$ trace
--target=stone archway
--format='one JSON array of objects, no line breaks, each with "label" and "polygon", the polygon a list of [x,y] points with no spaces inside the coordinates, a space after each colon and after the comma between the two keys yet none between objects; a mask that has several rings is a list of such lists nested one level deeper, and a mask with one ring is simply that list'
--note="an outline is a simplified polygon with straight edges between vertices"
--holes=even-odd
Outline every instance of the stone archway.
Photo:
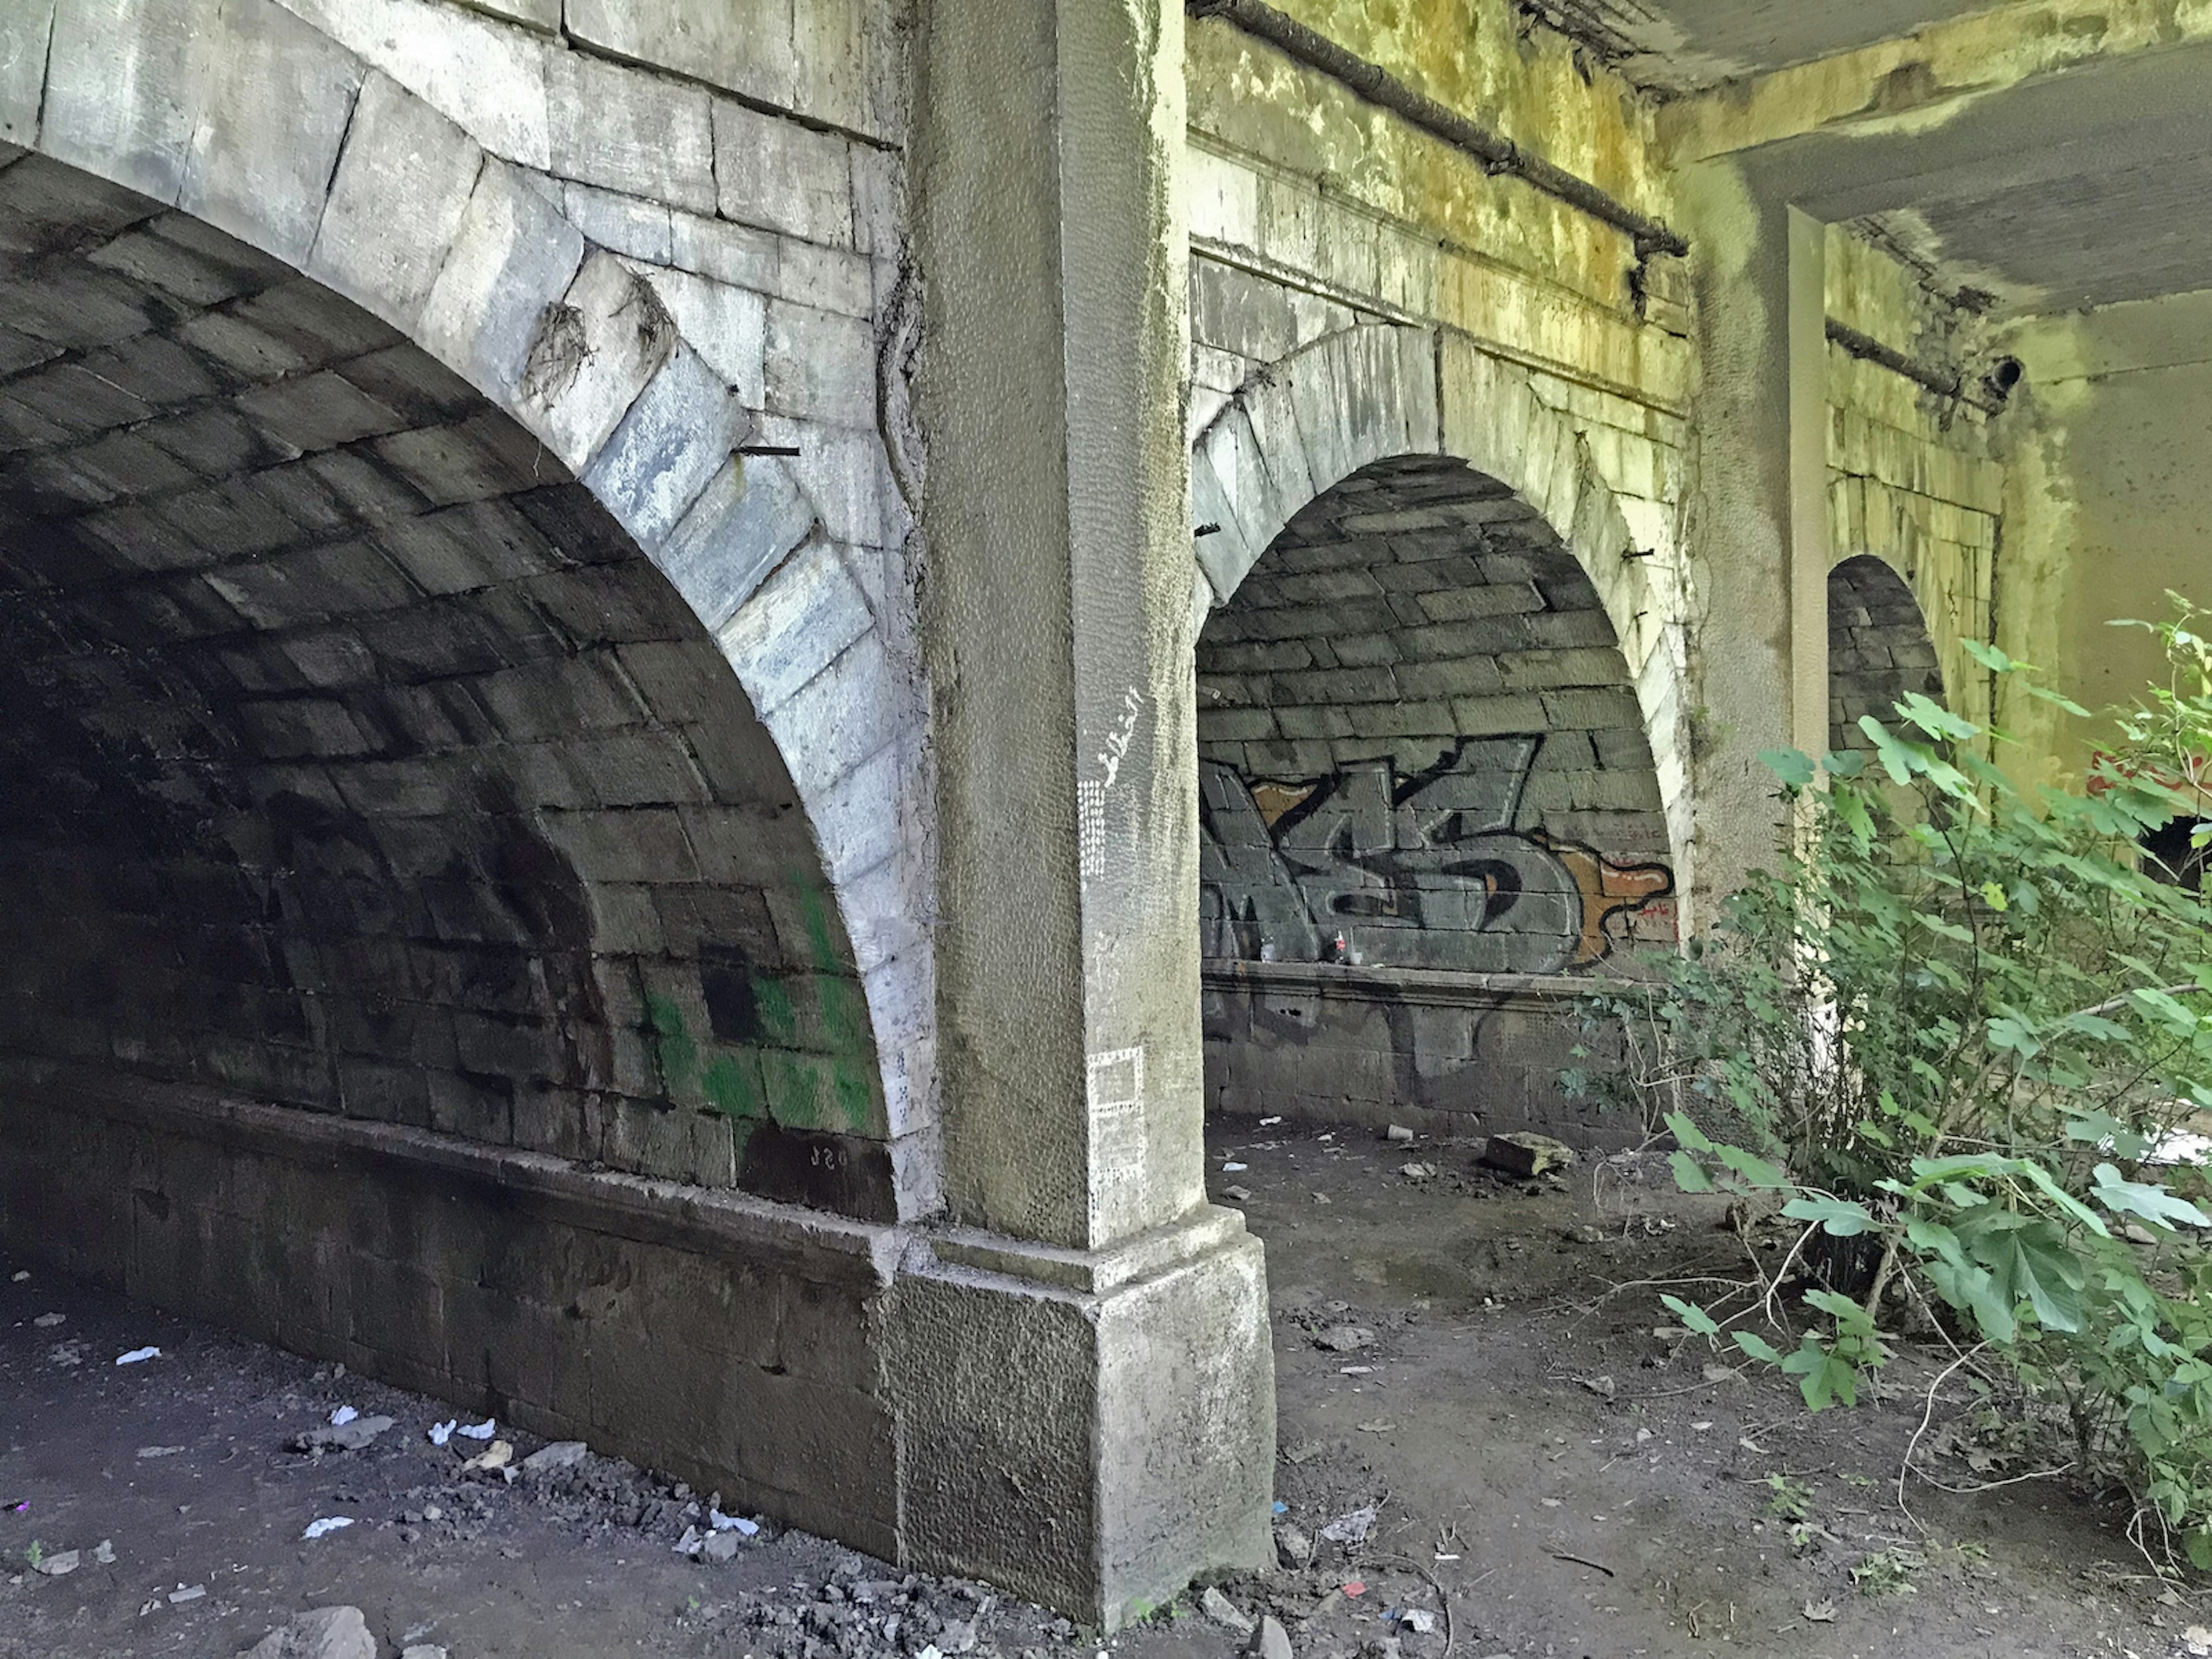
[{"label": "stone archway", "polygon": [[1541,403],[1526,371],[1489,356],[1456,333],[1368,323],[1328,335],[1255,374],[1198,436],[1192,448],[1194,636],[1209,610],[1226,603],[1273,542],[1307,504],[1360,469],[1394,457],[1432,454],[1457,460],[1528,505],[1579,562],[1618,643],[1650,741],[1681,904],[1695,891],[1684,603],[1680,580],[1652,548],[1639,545],[1582,438],[1565,416]]},{"label": "stone archway", "polygon": [[1674,939],[1686,817],[1679,726],[1680,630],[1664,625],[1668,604],[1573,431],[1536,404],[1522,376],[1425,332],[1376,326],[1327,337],[1250,383],[1198,441],[1192,487],[1204,617],[1197,652],[1210,1100],[1218,1105],[1352,1119],[1420,1116],[1603,1137],[1555,1088],[1571,1043],[1562,1000],[1623,945]]},{"label": "stone archway", "polygon": [[[568,214],[561,181],[512,159],[520,147],[486,102],[483,130],[468,130],[372,63],[274,0],[180,1],[174,27],[122,28],[91,0],[58,0],[36,42],[27,34],[0,88],[0,136],[21,233],[14,258],[51,256],[56,237],[115,246],[106,264],[87,263],[71,289],[23,293],[13,362],[28,368],[74,329],[130,328],[133,285],[227,314],[239,307],[205,267],[258,256],[347,301],[481,394],[486,404],[538,441],[661,573],[711,636],[781,755],[811,827],[842,933],[849,937],[882,1066],[879,1085],[911,1208],[935,1203],[933,978],[926,922],[927,867],[893,828],[927,811],[922,738],[926,695],[881,554],[837,539],[852,513],[822,490],[854,491],[848,456],[738,454],[765,433],[757,392],[734,385],[718,343],[694,335],[635,267],[586,236]],[[215,232],[213,255],[143,229],[163,208]],[[635,99],[626,118],[675,134],[684,123]],[[713,177],[701,201],[687,179],[671,186],[692,206],[714,208]],[[545,112],[514,109],[508,125],[543,131]],[[859,366],[872,368],[872,343],[854,342]]]},{"label": "stone archway", "polygon": [[1893,726],[1895,703],[1914,692],[1941,703],[1945,696],[1940,659],[1919,602],[1903,577],[1885,561],[1870,554],[1844,558],[1832,568],[1828,579],[1829,744],[1833,750],[1873,752],[1873,742],[1858,724],[1865,715]]}]

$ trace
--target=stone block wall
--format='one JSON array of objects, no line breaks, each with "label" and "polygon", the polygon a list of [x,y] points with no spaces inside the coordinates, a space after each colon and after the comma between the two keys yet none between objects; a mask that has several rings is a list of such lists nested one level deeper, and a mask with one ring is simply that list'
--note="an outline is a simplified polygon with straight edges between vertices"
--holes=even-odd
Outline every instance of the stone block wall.
[{"label": "stone block wall", "polygon": [[1504,486],[1455,460],[1414,457],[1370,465],[1300,511],[1204,629],[1198,648],[1201,782],[1203,954],[1208,957],[1547,974],[1597,963],[1622,940],[1673,938],[1667,826],[1638,702],[1595,586],[1547,524]]},{"label": "stone block wall", "polygon": [[1581,1147],[1613,1149],[1636,1143],[1643,1128],[1560,1089],[1560,1073],[1606,1064],[1601,1041],[1594,1055],[1573,1053],[1583,1042],[1574,1000],[1588,981],[1563,977],[1334,969],[1243,963],[1209,963],[1205,996],[1208,1109],[1239,1116],[1281,1115],[1310,1122],[1410,1127],[1426,1133],[1461,1137],[1534,1129]]},{"label": "stone block wall", "polygon": [[[1994,453],[1990,416],[1969,404],[1940,397],[1876,363],[1858,360],[1832,343],[1828,352],[1830,517],[1832,554],[1838,562],[1871,556],[1900,575],[1917,601],[1948,704],[1968,718],[1984,722],[1990,715],[1990,676],[1960,647],[1960,641],[1994,639],[1996,566],[2003,526],[2005,471]],[[1831,226],[1826,238],[1828,315],[1923,362],[1980,376],[1990,357],[1980,319],[1929,288],[1911,264],[1851,227]]]},{"label": "stone block wall", "polygon": [[896,1425],[882,1377],[876,1316],[890,1267],[879,1231],[826,1218],[796,1231],[754,1200],[580,1170],[555,1156],[494,1149],[404,1127],[248,1105],[191,1086],[119,1090],[100,1070],[0,1060],[0,1228],[73,1274],[320,1359],[331,1360],[554,1438],[575,1438],[678,1474],[741,1507],[768,1511],[887,1556],[897,1553]]},{"label": "stone block wall", "polygon": [[1894,709],[1908,695],[1916,693],[1942,703],[1945,695],[1937,652],[1913,592],[1886,562],[1863,554],[1840,563],[1831,572],[1828,583],[1830,717],[1829,747],[1838,751],[1874,752],[1874,741],[1858,722],[1869,714],[1894,729],[1899,723]]}]

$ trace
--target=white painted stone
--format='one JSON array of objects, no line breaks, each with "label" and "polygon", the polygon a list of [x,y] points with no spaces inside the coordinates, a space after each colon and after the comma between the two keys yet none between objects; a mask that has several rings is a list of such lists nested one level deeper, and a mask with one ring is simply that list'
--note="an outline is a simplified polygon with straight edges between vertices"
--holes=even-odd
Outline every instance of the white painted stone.
[{"label": "white painted stone", "polygon": [[661,544],[716,471],[724,465],[747,426],[747,416],[721,377],[687,344],[679,343],[582,475],[580,479],[648,551]]},{"label": "white painted stone", "polygon": [[927,953],[919,951],[880,963],[863,975],[863,988],[869,1001],[872,1032],[884,1065],[889,1132],[895,1137],[913,1133],[934,1118],[933,1050],[935,984],[933,964]]},{"label": "white painted stone", "polygon": [[827,246],[852,247],[855,240],[848,142],[833,134],[817,132],[722,99],[714,105],[715,179],[722,216]]},{"label": "white painted stone", "polygon": [[922,916],[927,913],[921,878],[908,868],[908,860],[890,859],[840,884],[842,914],[854,949],[855,964],[863,975],[928,945]]},{"label": "white painted stone", "polygon": [[463,131],[380,72],[371,72],[363,85],[307,271],[404,331],[413,331],[467,209],[483,159],[482,149]]},{"label": "white painted stone", "polygon": [[473,9],[546,33],[558,33],[562,25],[562,0],[468,0]]},{"label": "white painted stone", "polygon": [[672,210],[662,203],[569,181],[558,185],[568,218],[587,239],[611,251],[660,265],[672,262]]},{"label": "white painted stone", "polygon": [[677,323],[685,340],[746,405],[757,408],[765,402],[766,301],[761,295],[685,270],[639,264],[635,273],[650,284]]},{"label": "white painted stone", "polygon": [[781,296],[816,307],[864,319],[873,316],[873,275],[870,261],[862,254],[788,239],[781,244],[781,259],[774,290]]},{"label": "white painted stone", "polygon": [[816,528],[816,509],[780,459],[769,457],[733,458],[712,478],[663,545],[653,551],[654,561],[709,629],[719,629],[761,583]]},{"label": "white painted stone", "polygon": [[879,437],[872,428],[836,427],[771,415],[762,419],[759,441],[796,447],[801,453],[784,460],[816,509],[833,541],[873,548],[894,547],[902,541],[911,521],[893,486]]},{"label": "white painted stone", "polygon": [[333,172],[365,74],[360,59],[270,0],[232,0],[230,33],[214,67],[206,100],[192,140],[178,204],[180,209],[295,265],[303,264],[313,246]]},{"label": "white painted stone", "polygon": [[827,872],[836,885],[864,874],[900,853],[904,826],[902,793],[904,775],[911,761],[902,744],[890,741],[831,783],[814,783],[807,791],[808,817]]},{"label": "white painted stone", "polygon": [[811,778],[838,780],[890,744],[899,730],[906,696],[879,636],[872,630],[862,635],[805,685],[763,715],[765,723],[785,755],[803,755]]},{"label": "white painted stone", "polygon": [[[1225,603],[1264,550],[1265,543],[1256,549],[1250,544],[1215,471],[1212,457],[1202,447],[1191,459],[1191,480],[1193,544],[1196,562],[1219,603]],[[1212,534],[1201,537],[1194,533],[1199,527],[1210,525],[1219,526]]]},{"label": "white painted stone", "polygon": [[847,427],[872,427],[875,416],[875,343],[873,331],[865,320],[785,300],[775,300],[768,307],[765,371],[765,406],[774,412]]},{"label": "white painted stone", "polygon": [[550,184],[495,159],[483,167],[452,248],[422,312],[418,337],[424,347],[494,397],[504,399],[514,392],[544,308],[559,299],[570,285],[585,256],[584,237],[560,213],[549,194]]},{"label": "white painted stone", "polygon": [[1308,462],[1290,388],[1263,376],[1245,388],[1239,396],[1279,501],[1291,505],[1293,514],[1327,487],[1314,477]]},{"label": "white painted stone", "polygon": [[1248,549],[1262,552],[1304,501],[1279,500],[1244,408],[1233,402],[1205,436],[1201,447],[1219,489],[1225,516],[1220,521],[1226,526],[1233,521]]},{"label": "white painted stone", "polygon": [[766,104],[789,108],[795,88],[791,0],[567,0],[566,25],[569,35],[635,62],[656,64]]},{"label": "white painted stone", "polygon": [[665,263],[732,285],[765,294],[775,291],[782,241],[771,233],[722,220],[678,211],[670,214],[670,254]]},{"label": "white painted stone", "polygon": [[36,139],[46,75],[55,0],[17,0],[0,11],[0,140],[27,146]]},{"label": "white painted stone", "polygon": [[[541,170],[550,165],[549,125],[544,44],[537,36],[435,0],[278,0],[285,6],[453,121],[492,154]],[[558,27],[557,0],[551,25]]]},{"label": "white painted stone", "polygon": [[1256,247],[1258,240],[1258,178],[1249,168],[1194,145],[1186,150],[1185,192],[1190,234],[1241,247]]},{"label": "white painted stone", "polygon": [[222,33],[216,21],[217,0],[66,0],[55,8],[40,145],[46,153],[164,202],[174,203],[181,185],[206,74]]},{"label": "white painted stone", "polygon": [[564,295],[534,324],[532,346],[518,386],[517,416],[571,468],[580,470],[612,431],[677,343],[677,331],[652,289],[611,254],[590,252]]},{"label": "white painted stone", "polygon": [[[890,1144],[893,1188],[901,1219],[919,1220],[939,1214],[944,1207],[943,1180],[944,1158],[941,1133],[934,1120],[935,1108],[932,1105],[929,1117],[912,1133],[896,1136]],[[930,1080],[927,1087],[908,1091],[933,1102],[936,1097],[933,1037],[927,1054],[916,1055],[913,1067],[918,1073],[926,1068]],[[905,1063],[897,1056],[886,1056],[883,1061],[888,1093],[894,1069]]]},{"label": "white painted stone", "polygon": [[872,627],[872,617],[861,590],[832,544],[818,539],[802,547],[769,576],[717,633],[722,647],[763,719],[797,692]]},{"label": "white painted stone", "polygon": [[848,145],[855,238],[861,252],[876,255],[896,255],[903,246],[906,210],[903,168],[899,155],[860,144]]},{"label": "white painted stone", "polygon": [[714,152],[707,92],[567,50],[549,47],[546,56],[551,170],[562,177],[664,202],[699,213],[712,213],[715,207]]}]

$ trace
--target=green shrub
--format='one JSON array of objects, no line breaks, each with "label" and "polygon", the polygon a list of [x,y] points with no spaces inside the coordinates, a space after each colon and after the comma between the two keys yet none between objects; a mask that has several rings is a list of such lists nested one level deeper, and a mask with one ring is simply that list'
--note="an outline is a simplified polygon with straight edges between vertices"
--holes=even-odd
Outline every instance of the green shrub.
[{"label": "green shrub", "polygon": [[[1765,1193],[1802,1231],[1760,1299],[1728,1316],[1667,1298],[1691,1328],[1796,1376],[1808,1407],[1856,1404],[1863,1379],[1890,1360],[1883,1328],[1916,1305],[1983,1361],[2001,1361],[2027,1398],[2068,1429],[2076,1468],[2123,1480],[2139,1501],[2140,1538],[2182,1545],[2198,1566],[2212,1570],[2212,1326],[2200,1297],[2212,1285],[2204,1212],[2161,1179],[2151,1155],[2186,1118],[2212,1109],[2212,908],[2141,866],[2139,838],[2180,817],[2205,816],[2203,765],[2212,754],[2212,659],[2185,604],[2160,630],[2174,678],[2123,719],[2116,750],[2097,760],[2084,792],[2022,791],[1989,758],[1996,737],[1917,694],[1899,703],[1893,721],[1862,720],[1875,755],[1768,756],[1795,812],[1795,851],[1731,898],[1711,937],[1653,961],[1650,983],[1599,988],[1586,1002],[1586,1022],[1638,1063],[1575,1079],[1673,1130],[1674,1175],[1686,1190]],[[1974,648],[1983,665],[2021,689],[2082,716],[1999,652]],[[1824,1285],[1804,1292],[1795,1323],[1771,1288],[1809,1267]]]}]

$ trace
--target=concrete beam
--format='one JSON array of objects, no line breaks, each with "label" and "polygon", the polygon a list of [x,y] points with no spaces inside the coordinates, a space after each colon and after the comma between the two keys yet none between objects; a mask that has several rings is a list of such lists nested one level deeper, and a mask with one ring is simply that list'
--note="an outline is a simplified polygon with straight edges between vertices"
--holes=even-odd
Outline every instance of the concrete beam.
[{"label": "concrete beam", "polygon": [[1815,132],[1884,133],[1922,131],[1994,93],[2069,69],[2212,40],[2212,7],[2161,0],[2024,0],[1924,27],[1911,33],[1718,87],[1709,93],[1668,102],[1657,112],[1657,134],[1679,163],[1692,163]]}]

